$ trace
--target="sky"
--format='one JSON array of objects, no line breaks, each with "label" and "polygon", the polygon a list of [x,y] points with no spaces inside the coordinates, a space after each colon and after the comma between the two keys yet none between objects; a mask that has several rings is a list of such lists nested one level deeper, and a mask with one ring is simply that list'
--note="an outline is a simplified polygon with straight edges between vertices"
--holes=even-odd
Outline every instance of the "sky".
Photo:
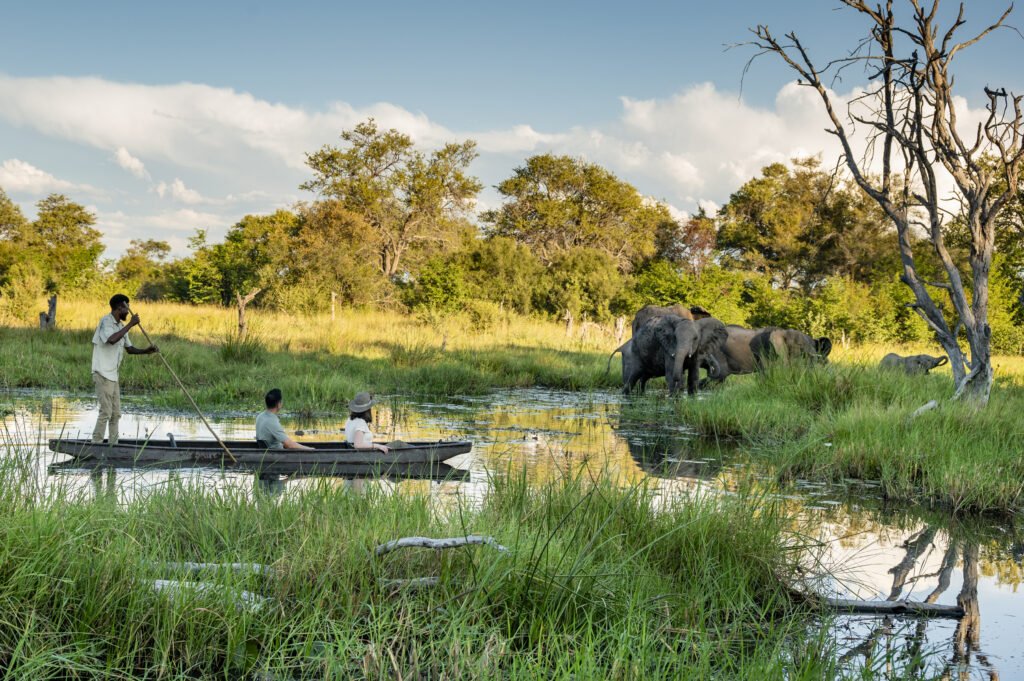
[{"label": "sky", "polygon": [[[864,22],[833,0],[666,2],[349,2],[17,2],[3,0],[0,28],[0,187],[33,218],[36,202],[52,192],[62,193],[93,210],[110,258],[118,256],[133,239],[166,239],[178,256],[187,254],[187,239],[202,228],[215,240],[244,215],[267,213],[317,198],[298,187],[311,176],[303,154],[340,143],[339,133],[372,116],[381,127],[404,131],[425,151],[450,141],[477,140],[480,155],[470,169],[484,185],[477,204],[483,210],[501,202],[494,188],[530,155],[550,152],[582,157],[599,164],[684,216],[702,206],[713,212],[742,184],[769,163],[817,153],[834,163],[839,147],[828,133],[822,102],[772,55],[759,57],[743,75],[754,48],[744,45],[751,27],[764,23],[780,34],[794,30],[821,61],[845,55],[868,30]],[[966,121],[981,116],[983,85],[1024,92],[1024,37],[1004,29],[963,53],[956,75]],[[964,34],[990,24],[1006,7],[995,0],[971,0]],[[840,101],[850,99],[864,83],[863,70],[851,69],[832,86]]]}]

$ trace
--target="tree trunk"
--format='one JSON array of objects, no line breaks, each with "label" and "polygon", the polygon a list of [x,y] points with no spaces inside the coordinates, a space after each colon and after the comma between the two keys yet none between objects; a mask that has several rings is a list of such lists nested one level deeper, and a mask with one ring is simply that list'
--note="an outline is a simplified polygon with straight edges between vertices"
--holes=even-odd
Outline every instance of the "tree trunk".
[{"label": "tree trunk", "polygon": [[55,329],[56,319],[57,297],[56,293],[48,299],[48,312],[39,312],[40,324],[40,328],[44,330],[51,330]]},{"label": "tree trunk", "polygon": [[240,293],[236,293],[238,309],[238,336],[239,340],[245,340],[247,333],[247,323],[245,313],[246,305],[254,299],[254,297],[262,290],[256,287],[243,297]]},{"label": "tree trunk", "polygon": [[331,293],[331,318],[333,322],[335,319],[335,313],[337,293],[333,291]]}]

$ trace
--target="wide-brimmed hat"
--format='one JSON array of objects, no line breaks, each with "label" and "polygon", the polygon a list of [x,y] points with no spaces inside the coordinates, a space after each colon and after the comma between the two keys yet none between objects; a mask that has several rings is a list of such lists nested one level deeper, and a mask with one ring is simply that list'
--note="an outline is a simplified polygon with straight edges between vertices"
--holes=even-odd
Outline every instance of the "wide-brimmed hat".
[{"label": "wide-brimmed hat", "polygon": [[356,394],[352,400],[348,404],[349,412],[360,413],[366,411],[376,404],[369,392],[361,392]]}]

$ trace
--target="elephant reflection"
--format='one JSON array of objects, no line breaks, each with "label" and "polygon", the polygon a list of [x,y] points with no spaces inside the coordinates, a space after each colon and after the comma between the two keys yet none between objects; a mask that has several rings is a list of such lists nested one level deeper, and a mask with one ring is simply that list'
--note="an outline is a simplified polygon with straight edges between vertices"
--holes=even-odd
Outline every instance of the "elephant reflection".
[{"label": "elephant reflection", "polygon": [[[620,424],[620,428],[625,427],[626,432],[619,433],[625,439],[631,456],[644,471],[651,475],[666,478],[684,478],[694,480],[710,480],[715,478],[723,468],[721,458],[718,452],[701,446],[699,442],[682,437],[677,433],[650,433],[650,426],[634,426],[639,432],[629,433],[632,424]],[[643,433],[638,430],[644,428]]]}]

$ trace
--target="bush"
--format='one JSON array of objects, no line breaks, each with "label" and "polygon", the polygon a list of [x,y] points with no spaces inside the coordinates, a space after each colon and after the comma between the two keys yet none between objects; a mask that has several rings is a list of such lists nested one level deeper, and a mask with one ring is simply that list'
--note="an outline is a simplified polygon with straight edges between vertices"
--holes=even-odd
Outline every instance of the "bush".
[{"label": "bush", "polygon": [[472,330],[480,332],[487,331],[493,328],[500,320],[502,316],[502,311],[499,305],[493,302],[486,300],[468,300],[465,304],[464,310]]},{"label": "bush", "polygon": [[45,294],[45,285],[43,275],[39,267],[33,263],[16,263],[7,274],[7,281],[0,289],[0,319],[14,321],[31,324],[38,319],[38,314],[43,308],[37,309],[39,301]]},{"label": "bush", "polygon": [[409,303],[413,309],[426,310],[444,315],[453,313],[459,309],[467,297],[467,286],[463,269],[454,263],[435,257],[428,261],[419,272],[411,292]]},{"label": "bush", "polygon": [[598,320],[608,320],[611,316],[610,304],[625,284],[625,280],[619,272],[614,258],[599,250],[588,248],[576,248],[557,256],[536,290],[535,297],[537,307],[556,315],[568,310],[575,316],[587,314]]}]

